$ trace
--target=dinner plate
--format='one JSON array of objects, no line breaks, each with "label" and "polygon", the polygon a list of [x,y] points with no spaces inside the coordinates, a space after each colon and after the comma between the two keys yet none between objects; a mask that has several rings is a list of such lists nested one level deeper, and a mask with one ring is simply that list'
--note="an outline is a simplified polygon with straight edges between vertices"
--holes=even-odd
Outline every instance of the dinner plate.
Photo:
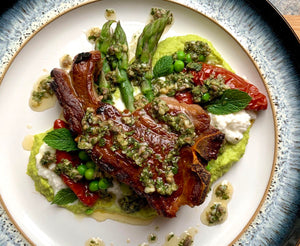
[{"label": "dinner plate", "polygon": [[[257,1],[251,2],[238,0],[198,1],[184,0],[178,1],[146,0],[138,1],[134,0],[66,1],[29,2],[21,1],[12,9],[3,15],[0,21],[1,59],[0,113],[1,117],[0,126],[1,139],[0,144],[1,168],[0,191],[1,197],[0,244],[22,245],[26,244],[45,245],[83,245],[92,237],[103,239],[105,245],[141,245],[147,243],[149,234],[155,234],[158,240],[150,245],[163,245],[169,232],[179,235],[185,231],[194,231],[193,237],[194,245],[279,245],[283,243],[290,230],[299,206],[299,122],[299,64],[296,59],[299,55],[299,43],[279,16],[266,2]],[[228,206],[228,218],[224,223],[216,226],[204,226],[200,220],[200,214],[210,201],[211,191],[203,205],[194,208],[182,207],[174,219],[158,218],[148,225],[131,225],[111,220],[100,222],[88,217],[79,217],[66,210],[50,204],[44,197],[35,191],[33,182],[26,173],[29,152],[22,148],[22,141],[26,136],[42,132],[50,128],[53,122],[62,113],[59,105],[43,112],[35,112],[31,110],[28,103],[32,87],[39,77],[50,72],[52,68],[59,66],[59,59],[65,54],[73,55],[94,48],[87,40],[86,31],[93,27],[101,27],[105,21],[104,13],[106,8],[114,8],[129,40],[143,28],[148,19],[151,7],[161,7],[173,11],[175,21],[169,31],[163,35],[162,39],[171,36],[190,34],[196,34],[210,40],[236,73],[249,80],[268,96],[269,106],[267,110],[258,113],[255,123],[251,129],[249,142],[244,156],[221,180],[228,180],[234,187],[233,197]],[[273,20],[277,21],[276,28]]]}]

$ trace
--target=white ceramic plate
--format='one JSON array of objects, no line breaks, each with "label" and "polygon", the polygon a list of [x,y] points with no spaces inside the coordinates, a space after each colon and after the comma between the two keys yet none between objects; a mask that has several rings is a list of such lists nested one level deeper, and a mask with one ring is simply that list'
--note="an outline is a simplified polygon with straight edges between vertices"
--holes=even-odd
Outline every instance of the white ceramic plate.
[{"label": "white ceramic plate", "polygon": [[175,23],[166,35],[162,37],[189,34],[197,34],[211,41],[224,58],[240,76],[245,77],[259,88],[263,93],[267,94],[264,82],[254,62],[237,41],[214,21],[188,8],[174,3],[155,0],[141,1],[137,4],[135,0],[117,1],[111,1],[105,0],[84,5],[66,13],[45,26],[27,42],[11,64],[2,81],[0,92],[0,113],[1,117],[0,130],[1,139],[0,144],[1,166],[0,193],[5,207],[19,229],[27,238],[31,242],[38,245],[83,245],[90,237],[99,237],[108,245],[138,245],[146,241],[149,234],[154,232],[158,237],[158,241],[152,245],[162,245],[168,233],[173,232],[178,235],[192,226],[198,230],[194,239],[196,245],[226,245],[236,240],[239,235],[252,220],[254,215],[258,210],[269,184],[272,172],[276,146],[276,131],[271,104],[266,111],[259,113],[256,121],[250,132],[250,139],[244,157],[222,178],[231,182],[234,188],[234,193],[228,208],[228,218],[223,224],[211,227],[207,227],[200,222],[200,216],[201,212],[210,200],[210,194],[204,204],[196,208],[182,207],[174,219],[158,218],[151,224],[147,226],[135,226],[108,220],[104,222],[98,222],[90,218],[79,218],[70,212],[50,204],[44,197],[35,191],[33,181],[26,174],[26,170],[29,153],[22,148],[22,142],[25,136],[42,132],[51,127],[53,122],[59,115],[61,111],[59,106],[46,111],[37,113],[31,110],[28,104],[29,98],[33,85],[40,76],[50,72],[52,68],[59,66],[59,58],[66,54],[73,56],[77,53],[93,49],[92,45],[87,41],[85,33],[89,28],[97,26],[101,27],[105,21],[104,12],[106,8],[114,8],[130,42],[133,33],[141,30],[148,18],[151,7],[161,7],[169,9],[174,13]]}]

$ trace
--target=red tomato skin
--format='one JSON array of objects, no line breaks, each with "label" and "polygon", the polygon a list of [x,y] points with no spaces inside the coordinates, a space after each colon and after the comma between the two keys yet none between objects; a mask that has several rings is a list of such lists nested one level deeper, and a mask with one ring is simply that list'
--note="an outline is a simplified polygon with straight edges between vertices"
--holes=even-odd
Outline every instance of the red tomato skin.
[{"label": "red tomato skin", "polygon": [[203,75],[204,74],[200,72],[202,71],[196,72],[198,71],[189,71],[193,76],[193,82],[197,85],[201,85],[201,87],[204,83],[202,82],[206,79],[202,79],[204,78],[200,75]]},{"label": "red tomato skin", "polygon": [[56,162],[57,164],[61,162],[64,159],[69,160],[71,163],[73,158],[71,154],[65,151],[57,150],[56,151]]},{"label": "red tomato skin", "polygon": [[75,168],[76,167],[81,164],[81,161],[76,153],[69,152],[58,150],[56,150],[56,162],[57,164],[61,162],[64,159],[69,160],[72,164]]},{"label": "red tomato skin", "polygon": [[[76,183],[66,175],[62,174],[60,175],[63,181],[76,195],[81,202],[86,205],[90,207],[92,207],[97,201],[99,199],[99,195],[90,191],[87,183],[80,182],[80,181]],[[77,154],[75,153],[57,150],[56,151],[56,164],[60,163],[63,159],[66,159],[70,161],[74,167],[78,166],[81,162]],[[64,128],[68,128],[68,124],[62,120],[58,119],[54,121],[54,129]]]},{"label": "red tomato skin", "polygon": [[231,88],[234,89],[238,89],[247,93],[249,93],[247,94],[253,98],[245,109],[258,111],[261,110],[266,110],[268,105],[267,99],[265,95],[259,92],[258,88],[252,84],[249,83],[240,77],[234,74],[232,74],[232,78],[228,79],[225,83]]},{"label": "red tomato skin", "polygon": [[[61,159],[66,159],[70,161],[74,167],[79,166],[81,162],[79,158],[75,153],[58,150],[56,150],[56,162],[57,164],[61,162],[63,160]],[[53,126],[54,129],[67,128],[68,130],[68,124],[64,121],[60,119],[56,119]]]},{"label": "red tomato skin", "polygon": [[175,97],[179,102],[188,104],[192,104],[193,102],[193,98],[192,93],[188,91],[189,92],[177,92],[175,95]]},{"label": "red tomato skin", "polygon": [[258,111],[259,110],[263,110],[267,109],[268,104],[267,99],[265,95],[259,92],[258,88],[254,85],[249,83],[239,76],[221,67],[205,63],[202,63],[202,69],[198,72],[193,71],[191,72],[193,76],[193,80],[196,85],[203,85],[203,81],[210,78],[211,75],[217,76],[220,74],[225,79],[225,83],[232,89],[237,89],[245,92],[249,94],[252,98],[252,99],[246,109]]},{"label": "red tomato skin", "polygon": [[67,176],[63,174],[61,174],[61,177],[63,181],[76,195],[81,202],[90,207],[91,207],[96,203],[99,198],[99,195],[90,191],[89,192],[88,184],[85,184],[80,182],[76,183],[71,179]]},{"label": "red tomato skin", "polygon": [[64,128],[68,128],[68,124],[64,121],[60,119],[56,119],[58,120],[55,120],[53,128],[55,129]]}]

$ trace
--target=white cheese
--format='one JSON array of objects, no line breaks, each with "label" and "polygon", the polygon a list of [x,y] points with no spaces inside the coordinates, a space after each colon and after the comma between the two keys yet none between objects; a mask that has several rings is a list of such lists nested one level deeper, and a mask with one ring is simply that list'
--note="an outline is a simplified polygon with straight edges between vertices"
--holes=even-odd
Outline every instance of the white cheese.
[{"label": "white cheese", "polygon": [[236,113],[229,114],[225,115],[216,115],[209,113],[209,114],[211,118],[211,125],[215,127],[225,134],[225,139],[229,142],[233,144],[235,144],[239,142],[243,137],[243,133],[251,126],[251,120],[255,120],[256,116],[253,112],[243,110]]},{"label": "white cheese", "polygon": [[119,199],[123,197],[123,193],[122,193],[119,183],[115,180],[113,180],[113,186],[108,188],[107,191],[113,193],[116,197],[116,201],[115,199],[116,203]]},{"label": "white cheese", "polygon": [[45,152],[48,151],[52,154],[55,154],[55,149],[52,148],[45,143],[44,142],[40,148],[39,152],[36,156],[36,166],[38,171],[38,175],[48,180],[49,185],[51,186],[55,194],[60,190],[67,187],[59,176],[53,171],[55,167],[55,165],[57,164],[53,163],[48,166],[48,168],[44,167],[40,162]]}]

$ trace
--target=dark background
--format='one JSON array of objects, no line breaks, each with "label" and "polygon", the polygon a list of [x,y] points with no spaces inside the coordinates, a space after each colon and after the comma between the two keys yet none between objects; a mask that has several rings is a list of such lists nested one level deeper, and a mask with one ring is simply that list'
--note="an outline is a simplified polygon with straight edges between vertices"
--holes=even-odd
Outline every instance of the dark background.
[{"label": "dark background", "polygon": [[0,14],[1,14],[13,6],[18,0],[2,0],[0,4]]}]

